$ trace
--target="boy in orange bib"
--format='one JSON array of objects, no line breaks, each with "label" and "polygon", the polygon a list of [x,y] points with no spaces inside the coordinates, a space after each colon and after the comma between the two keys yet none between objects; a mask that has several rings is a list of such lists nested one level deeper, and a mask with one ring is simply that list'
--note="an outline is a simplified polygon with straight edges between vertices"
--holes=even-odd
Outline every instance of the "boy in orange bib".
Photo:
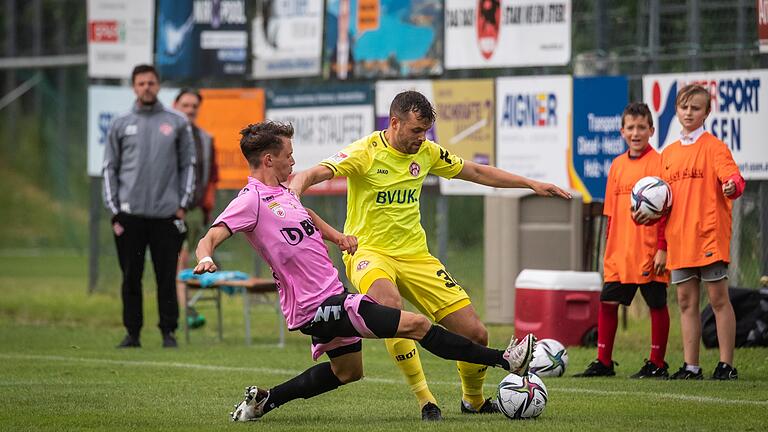
[{"label": "boy in orange bib", "polygon": [[701,334],[699,302],[701,281],[706,289],[716,318],[720,360],[713,372],[712,379],[727,380],[738,379],[737,369],[733,367],[733,356],[735,345],[735,317],[728,293],[727,267],[730,260],[731,218],[732,201],[743,194],[745,182],[726,144],[704,129],[704,122],[711,110],[710,92],[701,86],[690,84],[681,88],[676,99],[677,117],[682,126],[681,138],[665,148],[662,154],[663,178],[671,187],[674,200],[666,229],[666,237],[669,243],[668,266],[672,271],[672,283],[677,284],[677,297],[680,308],[684,355],[684,364],[670,379],[703,379],[703,374],[699,365],[699,353]]},{"label": "boy in orange bib", "polygon": [[666,256],[666,242],[664,236],[664,220],[653,226],[636,225],[631,219],[630,196],[634,184],[645,176],[661,176],[661,155],[652,148],[649,141],[654,132],[652,116],[647,104],[634,102],[627,105],[622,115],[622,135],[629,148],[627,152],[615,158],[611,166],[606,186],[604,213],[608,217],[606,249],[604,259],[604,281],[598,318],[598,358],[576,377],[615,376],[612,353],[618,322],[618,304],[630,305],[638,289],[649,307],[651,319],[651,348],[649,358],[633,378],[668,378],[668,364],[664,361],[669,331],[669,316],[667,304],[667,286],[670,274],[665,270]]}]

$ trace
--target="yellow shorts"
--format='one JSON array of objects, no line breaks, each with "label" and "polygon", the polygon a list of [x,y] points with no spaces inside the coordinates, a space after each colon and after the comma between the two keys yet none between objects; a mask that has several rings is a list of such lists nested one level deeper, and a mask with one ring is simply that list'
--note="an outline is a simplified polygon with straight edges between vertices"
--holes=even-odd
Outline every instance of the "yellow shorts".
[{"label": "yellow shorts", "polygon": [[471,304],[469,297],[464,290],[453,278],[438,259],[428,254],[418,257],[394,258],[363,249],[358,249],[354,256],[344,255],[344,261],[348,278],[361,293],[365,294],[375,280],[382,278],[389,279],[397,286],[401,296],[407,300],[433,321],[438,322],[451,313]]}]

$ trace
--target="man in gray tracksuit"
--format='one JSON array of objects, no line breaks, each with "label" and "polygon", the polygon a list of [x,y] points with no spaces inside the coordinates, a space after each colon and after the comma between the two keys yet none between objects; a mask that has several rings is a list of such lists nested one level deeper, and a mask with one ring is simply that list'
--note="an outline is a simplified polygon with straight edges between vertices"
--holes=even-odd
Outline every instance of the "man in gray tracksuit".
[{"label": "man in gray tracksuit", "polygon": [[115,119],[109,130],[103,168],[105,204],[113,215],[112,224],[122,275],[123,323],[128,333],[117,348],[140,347],[140,332],[143,325],[142,300],[142,280],[146,249],[149,246],[156,278],[160,328],[164,347],[177,347],[174,332],[177,327],[179,312],[175,288],[176,263],[186,229],[184,222],[185,213],[192,200],[195,184],[195,147],[189,123],[184,115],[164,107],[157,99],[159,88],[159,77],[154,67],[149,65],[137,65],[132,72],[132,86],[137,98],[131,111]]}]

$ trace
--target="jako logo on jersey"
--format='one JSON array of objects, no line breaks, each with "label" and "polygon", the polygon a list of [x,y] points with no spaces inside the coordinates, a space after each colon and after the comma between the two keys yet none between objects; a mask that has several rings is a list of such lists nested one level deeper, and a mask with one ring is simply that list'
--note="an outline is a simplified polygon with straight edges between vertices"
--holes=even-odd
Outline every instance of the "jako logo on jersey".
[{"label": "jako logo on jersey", "polygon": [[416,177],[419,175],[420,171],[420,166],[417,162],[413,161],[410,165],[409,167],[409,171],[412,176]]},{"label": "jako logo on jersey", "polygon": [[362,260],[364,261],[361,261],[357,264],[356,269],[359,271],[364,269],[368,266],[370,262],[366,260]]},{"label": "jako logo on jersey", "polygon": [[[710,92],[711,110],[705,122],[705,129],[727,144],[732,151],[740,151],[742,131],[741,116],[745,114],[759,114],[759,91],[761,84],[760,78],[752,77],[729,78],[713,79],[700,78],[688,81],[680,80],[673,81],[665,93],[658,80],[654,81],[651,91],[652,95],[652,108],[658,116],[659,143],[657,147],[662,148],[665,142],[669,141],[669,131],[676,120],[676,108],[675,103],[678,91],[685,85],[692,83],[700,84]],[[665,96],[662,107],[662,95]]]},{"label": "jako logo on jersey", "polygon": [[377,172],[377,174],[388,174],[388,170],[386,169],[378,169]]},{"label": "jako logo on jersey", "polygon": [[382,191],[377,192],[376,199],[376,204],[391,204],[395,203],[402,204],[409,204],[418,202],[418,198],[415,196],[418,189],[411,189],[407,190],[401,189],[396,190]]},{"label": "jako logo on jersey", "polygon": [[312,322],[329,322],[332,314],[334,320],[339,320],[341,316],[341,312],[342,308],[341,305],[329,305],[325,306],[320,306],[317,310]]},{"label": "jako logo on jersey", "polygon": [[478,46],[482,55],[486,59],[490,59],[497,45],[499,33],[501,12],[500,4],[500,0],[478,0],[477,13],[477,24],[476,28],[477,34]]},{"label": "jako logo on jersey", "polygon": [[503,127],[552,127],[557,125],[557,96],[553,93],[532,93],[530,94],[507,94],[504,99],[503,109],[501,122]]},{"label": "jako logo on jersey", "polygon": [[277,216],[281,218],[283,218],[287,215],[285,211],[279,202],[273,202],[269,204],[268,203],[268,208]]}]

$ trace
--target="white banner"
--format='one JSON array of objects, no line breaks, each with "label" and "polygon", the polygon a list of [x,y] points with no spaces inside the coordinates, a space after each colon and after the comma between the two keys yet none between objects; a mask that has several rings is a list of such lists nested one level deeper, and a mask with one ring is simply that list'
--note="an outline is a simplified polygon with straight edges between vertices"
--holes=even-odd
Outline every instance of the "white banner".
[{"label": "white banner", "polygon": [[[385,81],[377,81],[375,85],[375,102],[376,130],[383,130],[387,128],[389,124],[389,111],[391,103],[395,96],[400,93],[406,91],[416,91],[424,95],[430,102],[434,103],[432,88],[432,82],[429,80],[389,80]],[[429,139],[434,140],[434,127],[426,134]]]},{"label": "white banner", "polygon": [[[87,154],[88,160],[88,176],[101,176],[104,154],[104,148],[107,141],[109,127],[115,118],[131,110],[136,97],[131,87],[102,86],[90,86],[88,92],[88,128],[87,132],[88,142]],[[177,88],[162,88],[158,96],[159,100],[167,107],[171,107],[178,92]]]},{"label": "white banner", "polygon": [[467,0],[447,0],[445,8],[445,65],[447,69],[488,68],[554,65],[566,65],[571,59],[571,0],[501,0],[489,1]]},{"label": "white banner", "polygon": [[264,1],[257,5],[256,17],[252,20],[251,34],[253,61],[253,78],[276,78],[320,75],[321,65],[323,34],[323,18],[324,10],[322,1],[292,0],[282,0],[280,1]]},{"label": "white banner", "polygon": [[359,105],[319,106],[306,107],[272,108],[267,110],[266,118],[275,121],[292,123],[295,131],[293,140],[295,165],[293,171],[298,172],[314,167],[322,160],[333,155],[349,144],[373,132],[374,117],[372,104]]},{"label": "white banner", "polygon": [[745,179],[768,179],[768,146],[765,141],[768,134],[768,124],[766,112],[768,101],[768,70],[739,70],[682,74],[669,74],[647,75],[643,76],[643,99],[650,106],[657,132],[650,139],[655,148],[662,150],[667,145],[679,139],[681,128],[676,116],[675,103],[677,93],[685,84],[698,83],[710,91],[712,110],[705,121],[704,128],[723,141],[729,148]]},{"label": "white banner", "polygon": [[541,76],[496,78],[496,157],[498,167],[516,174],[542,181],[551,182],[563,187],[569,187],[567,171],[570,121],[572,106],[572,78],[568,76]]},{"label": "white banner", "polygon": [[154,0],[87,0],[88,24],[88,75],[92,78],[126,78],[130,77],[133,67],[139,64],[152,64],[153,45],[154,5]]}]

